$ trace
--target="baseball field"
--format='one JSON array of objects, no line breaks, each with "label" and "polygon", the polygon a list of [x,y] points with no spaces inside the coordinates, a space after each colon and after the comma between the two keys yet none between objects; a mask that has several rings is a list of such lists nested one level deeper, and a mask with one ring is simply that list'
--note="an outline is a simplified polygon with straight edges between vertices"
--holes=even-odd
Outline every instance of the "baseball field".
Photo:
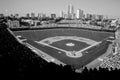
[{"label": "baseball field", "polygon": [[[108,32],[96,31],[88,30],[68,28],[60,29],[54,28],[56,29],[49,29],[33,30],[17,31],[13,32],[17,38],[18,35],[19,37],[19,39],[27,39],[24,42],[29,44],[34,47],[42,51],[46,54],[47,54],[60,61],[68,65],[70,65],[76,68],[81,68],[81,67],[86,65],[97,58],[105,53],[110,43],[110,42],[107,41],[107,37],[108,38],[114,35],[114,33]],[[39,54],[41,54],[40,52]]]}]

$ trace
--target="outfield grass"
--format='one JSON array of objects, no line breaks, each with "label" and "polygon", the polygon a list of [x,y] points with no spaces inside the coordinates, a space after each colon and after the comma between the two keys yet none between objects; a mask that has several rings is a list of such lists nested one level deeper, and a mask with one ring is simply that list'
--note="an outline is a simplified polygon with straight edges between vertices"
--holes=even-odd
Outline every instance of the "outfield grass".
[{"label": "outfield grass", "polygon": [[37,40],[38,41],[46,38],[49,37],[60,36],[64,36],[62,35],[67,36],[75,36],[82,37],[90,39],[97,41],[100,41],[112,35],[115,35],[113,33],[109,32],[94,31],[89,30],[75,29],[71,29],[67,28],[69,29],[48,29],[44,30],[46,29],[42,30],[35,30],[21,31],[14,32],[15,35],[21,35],[26,38],[32,40]]}]

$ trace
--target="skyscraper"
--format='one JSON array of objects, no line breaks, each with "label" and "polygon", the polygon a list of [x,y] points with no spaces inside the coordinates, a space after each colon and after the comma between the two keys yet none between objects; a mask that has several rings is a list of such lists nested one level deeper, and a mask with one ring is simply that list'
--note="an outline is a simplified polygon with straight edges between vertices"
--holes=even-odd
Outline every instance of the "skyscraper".
[{"label": "skyscraper", "polygon": [[15,15],[15,18],[19,18],[19,14],[17,12]]},{"label": "skyscraper", "polygon": [[99,20],[103,20],[104,16],[102,15],[97,15],[98,19]]},{"label": "skyscraper", "polygon": [[71,5],[68,5],[68,14],[73,14],[74,13],[74,9],[73,5],[69,4]]},{"label": "skyscraper", "polygon": [[75,16],[74,12],[74,8],[73,5],[69,4],[71,5],[68,5],[68,18],[73,19]]},{"label": "skyscraper", "polygon": [[76,14],[76,18],[81,19],[83,19],[84,15],[84,14],[83,10],[79,9],[78,9]]},{"label": "skyscraper", "polygon": [[90,19],[91,21],[92,17],[92,14],[86,14],[86,19]]},{"label": "skyscraper", "polygon": [[35,18],[35,13],[31,13],[31,17],[34,18]]},{"label": "skyscraper", "polygon": [[51,14],[51,18],[54,19],[56,18],[56,14]]},{"label": "skyscraper", "polygon": [[65,15],[63,11],[60,12],[60,17],[64,18]]},{"label": "skyscraper", "polygon": [[46,14],[42,13],[38,13],[38,17],[41,18],[46,18]]},{"label": "skyscraper", "polygon": [[92,20],[96,20],[97,16],[96,14],[92,14]]},{"label": "skyscraper", "polygon": [[1,12],[0,17],[4,17],[4,13],[3,15]]},{"label": "skyscraper", "polygon": [[27,12],[26,17],[29,18],[30,16],[29,12],[28,14]]}]

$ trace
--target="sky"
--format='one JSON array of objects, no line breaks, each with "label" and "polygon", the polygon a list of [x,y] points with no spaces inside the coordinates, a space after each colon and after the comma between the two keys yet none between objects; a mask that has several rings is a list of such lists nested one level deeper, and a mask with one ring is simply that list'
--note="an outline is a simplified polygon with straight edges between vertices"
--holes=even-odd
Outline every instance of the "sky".
[{"label": "sky", "polygon": [[58,15],[60,14],[60,10],[61,11],[67,12],[67,7],[70,3],[71,4],[74,6],[75,11],[75,13],[77,9],[81,9],[84,10],[84,13],[99,14],[111,16],[115,17],[119,17],[120,19],[120,0],[0,0],[0,13],[5,13],[3,14],[8,15],[18,13],[22,16],[23,16],[28,13],[34,12],[37,16],[37,13],[46,13],[48,15],[52,13],[56,13]]}]

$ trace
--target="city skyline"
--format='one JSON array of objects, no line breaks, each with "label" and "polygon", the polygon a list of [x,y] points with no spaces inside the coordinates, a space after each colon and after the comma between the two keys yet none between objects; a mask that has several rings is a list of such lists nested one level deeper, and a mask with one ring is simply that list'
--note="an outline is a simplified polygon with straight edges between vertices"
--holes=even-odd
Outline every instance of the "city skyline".
[{"label": "city skyline", "polygon": [[120,2],[119,0],[88,0],[90,1],[86,0],[49,0],[51,1],[45,0],[1,0],[0,3],[0,13],[2,13],[6,15],[15,14],[17,13],[23,16],[24,16],[28,13],[32,13],[32,12],[36,14],[37,15],[39,13],[44,13],[48,15],[51,15],[49,14],[54,13],[58,15],[60,14],[60,10],[61,11],[67,12],[67,7],[70,3],[71,4],[73,5],[75,10],[74,11],[76,14],[77,9],[81,9],[86,13],[95,14],[106,15],[120,18],[120,11],[118,11],[118,9],[120,6],[119,4]]}]

